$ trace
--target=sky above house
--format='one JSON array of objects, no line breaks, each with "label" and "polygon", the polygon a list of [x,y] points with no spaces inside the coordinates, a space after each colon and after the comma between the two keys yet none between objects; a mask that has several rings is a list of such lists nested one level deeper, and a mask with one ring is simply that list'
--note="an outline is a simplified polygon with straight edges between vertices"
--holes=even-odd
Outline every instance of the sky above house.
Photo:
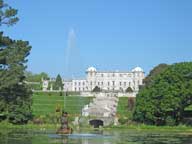
[{"label": "sky above house", "polygon": [[32,48],[28,63],[28,70],[34,73],[47,72],[52,78],[59,74],[65,77],[83,77],[88,66],[93,66],[100,70],[117,70],[128,71],[139,65],[147,73],[155,66],[161,63],[173,64],[173,63],[192,60],[192,0],[102,0],[4,0],[10,5],[18,10],[18,15],[20,20],[14,27],[2,27],[4,33],[14,39],[20,39],[29,41]]}]

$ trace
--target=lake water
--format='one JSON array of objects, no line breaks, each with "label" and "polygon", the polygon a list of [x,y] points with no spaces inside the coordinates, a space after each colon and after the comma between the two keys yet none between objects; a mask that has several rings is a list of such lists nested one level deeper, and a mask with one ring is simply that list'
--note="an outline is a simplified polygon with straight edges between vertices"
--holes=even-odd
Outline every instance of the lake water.
[{"label": "lake water", "polygon": [[157,132],[130,130],[120,130],[106,131],[78,132],[74,132],[73,134],[69,135],[58,135],[53,132],[55,131],[30,131],[22,130],[24,131],[18,130],[0,130],[0,144],[192,144],[192,135],[188,134],[172,132]]}]

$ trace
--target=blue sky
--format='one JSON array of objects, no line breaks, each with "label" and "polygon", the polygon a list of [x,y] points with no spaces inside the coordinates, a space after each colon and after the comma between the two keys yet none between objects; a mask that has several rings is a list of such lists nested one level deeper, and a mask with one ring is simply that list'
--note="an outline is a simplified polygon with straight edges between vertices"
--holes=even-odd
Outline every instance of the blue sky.
[{"label": "blue sky", "polygon": [[[28,70],[35,73],[46,72],[52,76],[56,76],[59,72],[63,76],[68,77],[72,75],[77,76],[84,76],[85,69],[89,66],[94,66],[100,70],[130,70],[136,66],[142,67],[147,74],[158,63],[172,63],[192,60],[192,0],[29,0],[5,0],[13,7],[18,9],[20,20],[15,26],[7,28],[3,27],[5,34],[15,39],[21,39],[29,41],[33,48],[29,57]],[[65,65],[66,50],[68,41],[68,34],[70,29],[74,29],[76,37],[75,41],[76,45],[75,50],[71,64],[76,73],[73,73],[66,70]]]}]

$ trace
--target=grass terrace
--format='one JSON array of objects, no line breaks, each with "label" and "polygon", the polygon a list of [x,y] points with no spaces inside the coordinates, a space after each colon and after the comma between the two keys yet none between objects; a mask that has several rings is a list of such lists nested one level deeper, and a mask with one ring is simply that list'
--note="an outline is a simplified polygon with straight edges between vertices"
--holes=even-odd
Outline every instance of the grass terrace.
[{"label": "grass terrace", "polygon": [[[92,99],[92,97],[82,97],[78,95],[69,96],[65,96],[65,98],[64,97],[61,93],[34,93],[33,96],[33,105],[32,107],[33,111],[33,115],[36,116],[40,116],[55,113],[57,109],[63,110],[64,108],[64,103],[65,105],[65,111],[66,111],[71,114],[78,115],[80,114],[82,109],[84,105],[89,104]],[[64,100],[64,98],[65,99],[65,103]]]}]

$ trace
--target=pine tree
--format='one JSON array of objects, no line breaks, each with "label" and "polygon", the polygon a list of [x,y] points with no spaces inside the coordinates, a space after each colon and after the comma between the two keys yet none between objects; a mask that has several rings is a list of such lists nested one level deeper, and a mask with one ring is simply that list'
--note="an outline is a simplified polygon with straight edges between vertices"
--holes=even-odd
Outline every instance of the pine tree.
[{"label": "pine tree", "polygon": [[63,89],[63,85],[61,76],[58,74],[56,78],[56,80],[53,86],[53,89],[56,90],[62,90]]},{"label": "pine tree", "polygon": [[0,0],[0,26],[4,25],[11,26],[17,23],[19,19],[16,15],[17,15],[17,10],[11,7],[6,3],[2,0]]},{"label": "pine tree", "polygon": [[[32,101],[31,96],[32,98],[32,93],[31,91],[25,83],[25,81],[24,83],[25,77],[24,73],[26,69],[27,57],[30,53],[31,47],[27,41],[18,40],[14,40],[10,38],[3,35],[3,32],[0,32],[0,114],[7,118],[10,122],[22,124],[23,123],[27,123],[28,120],[31,119],[32,114],[31,107]],[[2,1],[4,0],[0,0],[0,26],[5,25],[10,26],[15,24],[18,20],[16,16],[17,12],[17,10],[12,8]]]}]

